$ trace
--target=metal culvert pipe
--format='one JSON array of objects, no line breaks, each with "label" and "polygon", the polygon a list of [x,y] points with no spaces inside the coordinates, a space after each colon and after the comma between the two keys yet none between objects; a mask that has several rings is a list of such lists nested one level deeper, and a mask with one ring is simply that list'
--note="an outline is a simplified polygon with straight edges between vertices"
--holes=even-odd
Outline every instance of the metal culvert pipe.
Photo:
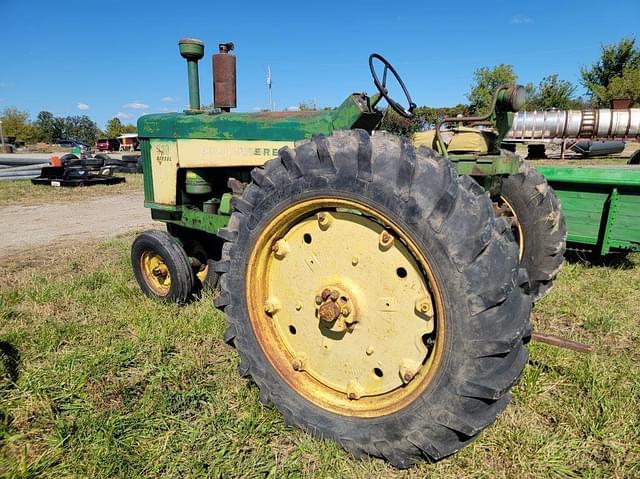
[{"label": "metal culvert pipe", "polygon": [[593,138],[622,139],[640,137],[640,107],[620,110],[604,109],[572,110],[525,111],[515,114],[512,128],[505,138],[515,140],[548,139],[576,138],[595,139]]}]

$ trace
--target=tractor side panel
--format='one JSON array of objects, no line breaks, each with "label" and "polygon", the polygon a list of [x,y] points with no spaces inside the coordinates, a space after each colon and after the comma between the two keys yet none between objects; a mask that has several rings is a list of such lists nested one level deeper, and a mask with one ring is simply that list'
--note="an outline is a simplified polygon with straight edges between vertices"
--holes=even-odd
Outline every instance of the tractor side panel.
[{"label": "tractor side panel", "polygon": [[278,156],[278,149],[287,146],[294,147],[294,141],[232,140],[215,140],[191,139],[189,140],[177,140],[177,150],[179,155],[181,168],[211,167],[261,166],[267,161]]},{"label": "tractor side panel", "polygon": [[154,202],[158,204],[169,205],[176,205],[177,177],[177,170],[179,166],[177,144],[175,140],[168,140],[152,139],[150,142],[150,155],[151,169],[153,173],[152,179]]}]

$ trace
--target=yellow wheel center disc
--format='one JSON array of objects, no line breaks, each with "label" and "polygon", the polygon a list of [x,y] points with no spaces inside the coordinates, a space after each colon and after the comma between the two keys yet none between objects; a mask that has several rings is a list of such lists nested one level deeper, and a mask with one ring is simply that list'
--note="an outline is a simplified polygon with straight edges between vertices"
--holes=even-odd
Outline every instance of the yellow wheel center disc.
[{"label": "yellow wheel center disc", "polygon": [[307,215],[293,224],[272,226],[278,230],[266,243],[256,263],[259,287],[249,296],[257,311],[253,311],[252,320],[258,320],[269,344],[262,344],[263,350],[291,372],[296,380],[305,383],[306,393],[339,406],[357,402],[370,410],[372,400],[403,389],[409,395],[424,380],[434,359],[436,310],[424,270],[397,233],[368,216],[352,210],[326,208]]},{"label": "yellow wheel center disc", "polygon": [[145,281],[152,290],[157,294],[164,297],[169,292],[171,284],[171,277],[170,272],[161,255],[152,251],[145,251],[141,256],[140,260],[141,268]]}]

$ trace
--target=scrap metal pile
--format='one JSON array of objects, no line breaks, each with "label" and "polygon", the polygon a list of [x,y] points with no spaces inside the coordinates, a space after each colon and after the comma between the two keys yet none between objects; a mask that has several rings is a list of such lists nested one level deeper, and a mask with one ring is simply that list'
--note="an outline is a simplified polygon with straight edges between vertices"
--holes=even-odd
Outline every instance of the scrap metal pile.
[{"label": "scrap metal pile", "polygon": [[115,172],[132,173],[141,173],[142,169],[139,155],[124,155],[121,160],[112,158],[108,155],[101,153],[91,157],[87,156],[78,157],[74,154],[66,154],[59,158],[53,156],[50,166],[43,167],[39,176],[30,180],[35,184],[55,186],[87,186],[97,184],[118,184],[126,181],[124,177],[113,176]]},{"label": "scrap metal pile", "polygon": [[142,163],[139,155],[123,155],[121,159],[111,158],[108,154],[100,153],[92,156],[69,153],[60,157],[54,156],[49,160],[26,158],[20,158],[0,159],[0,180],[30,180],[34,184],[41,184],[55,186],[83,186],[97,184],[116,184],[126,181],[123,177],[114,176],[114,173],[142,173]]}]

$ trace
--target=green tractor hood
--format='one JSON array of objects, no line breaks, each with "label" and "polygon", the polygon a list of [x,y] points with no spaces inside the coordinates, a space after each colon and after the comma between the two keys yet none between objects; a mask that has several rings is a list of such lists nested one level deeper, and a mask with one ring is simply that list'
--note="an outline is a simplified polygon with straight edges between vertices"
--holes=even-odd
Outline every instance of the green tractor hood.
[{"label": "green tractor hood", "polygon": [[275,140],[294,141],[308,138],[316,134],[330,135],[335,130],[345,130],[355,128],[362,128],[371,132],[381,121],[382,114],[370,105],[375,104],[375,98],[370,98],[364,94],[351,94],[337,109],[317,111],[237,113],[197,111],[193,112],[144,115],[138,121],[138,134],[140,138],[233,140]]}]

